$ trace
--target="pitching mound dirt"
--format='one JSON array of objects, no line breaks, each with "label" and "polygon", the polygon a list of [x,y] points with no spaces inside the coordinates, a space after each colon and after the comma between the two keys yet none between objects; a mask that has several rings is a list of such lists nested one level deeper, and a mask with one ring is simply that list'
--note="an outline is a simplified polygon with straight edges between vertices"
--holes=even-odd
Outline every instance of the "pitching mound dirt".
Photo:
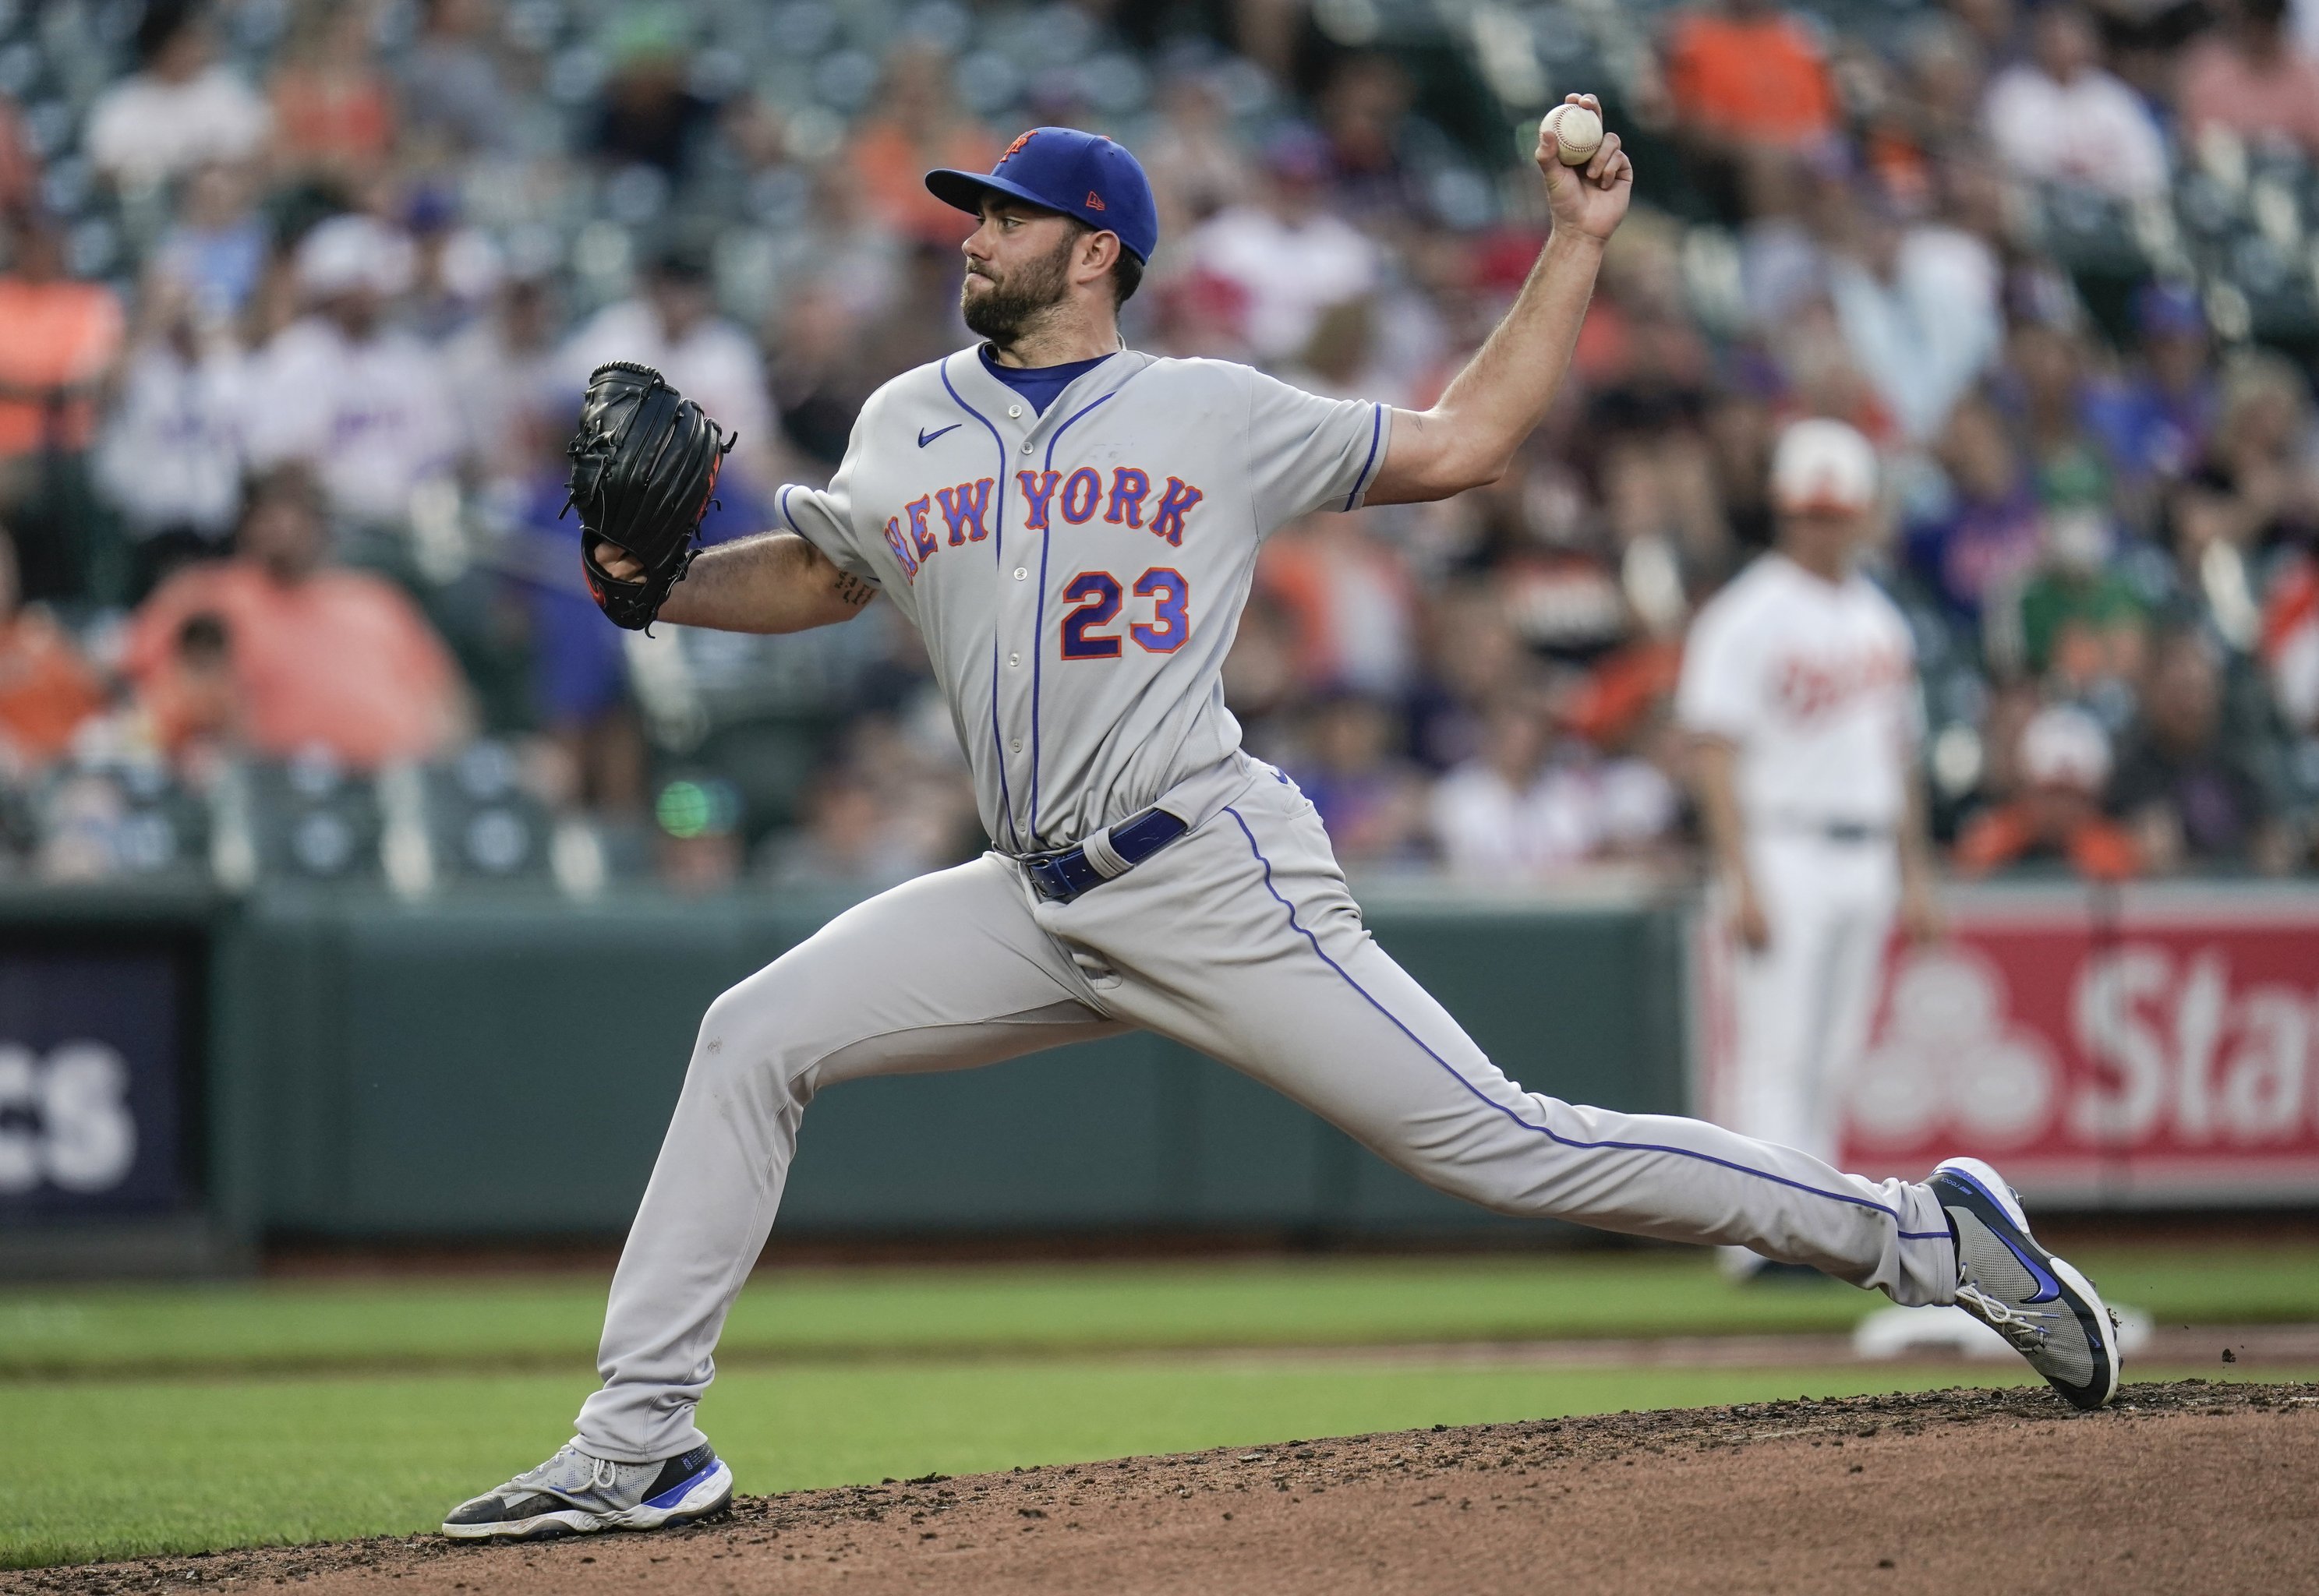
[{"label": "pitching mound dirt", "polygon": [[2071,1588],[2249,1593],[2312,1590],[2319,1546],[2319,1388],[2188,1383],[2132,1386],[2116,1410],[2079,1416],[2044,1391],[1969,1391],[1519,1422],[741,1499],[730,1520],[658,1536],[601,1536],[528,1546],[465,1547],[419,1537],[0,1575],[0,1590],[50,1593],[303,1587],[310,1593],[370,1591],[516,1596],[649,1590],[709,1592],[1196,1593],[1200,1596],[1376,1591],[1408,1596],[1685,1591],[1873,1593]]}]

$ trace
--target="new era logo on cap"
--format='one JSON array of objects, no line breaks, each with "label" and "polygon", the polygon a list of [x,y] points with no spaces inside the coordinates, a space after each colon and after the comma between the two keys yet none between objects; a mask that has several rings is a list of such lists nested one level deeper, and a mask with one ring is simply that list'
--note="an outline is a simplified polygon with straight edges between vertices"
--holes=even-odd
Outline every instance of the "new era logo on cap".
[{"label": "new era logo on cap", "polygon": [[1016,136],[988,175],[944,168],[927,173],[927,190],[946,203],[970,214],[978,214],[987,194],[1003,194],[1077,219],[1093,228],[1115,233],[1124,249],[1147,263],[1158,242],[1158,217],[1148,178],[1132,153],[1109,138],[1077,129],[1042,126]]}]

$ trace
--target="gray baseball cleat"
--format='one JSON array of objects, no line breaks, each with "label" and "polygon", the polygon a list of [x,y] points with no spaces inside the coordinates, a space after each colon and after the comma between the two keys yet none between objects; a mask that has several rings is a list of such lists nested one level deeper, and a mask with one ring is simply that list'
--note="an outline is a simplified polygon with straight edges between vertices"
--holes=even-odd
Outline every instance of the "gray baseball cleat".
[{"label": "gray baseball cleat", "polygon": [[488,1493],[464,1502],[448,1515],[441,1528],[447,1537],[467,1539],[537,1540],[609,1529],[651,1530],[695,1522],[727,1510],[735,1489],[731,1472],[706,1442],[680,1456],[652,1463],[628,1464],[596,1457],[567,1444],[543,1464]]},{"label": "gray baseball cleat", "polygon": [[1938,1165],[1928,1181],[1956,1237],[1960,1278],[1956,1304],[2004,1337],[2071,1404],[2085,1411],[2101,1408],[2116,1395],[2120,1369],[2115,1320],[2089,1280],[2067,1262],[2047,1252],[2033,1239],[2017,1195],[1988,1163],[1959,1157]]}]

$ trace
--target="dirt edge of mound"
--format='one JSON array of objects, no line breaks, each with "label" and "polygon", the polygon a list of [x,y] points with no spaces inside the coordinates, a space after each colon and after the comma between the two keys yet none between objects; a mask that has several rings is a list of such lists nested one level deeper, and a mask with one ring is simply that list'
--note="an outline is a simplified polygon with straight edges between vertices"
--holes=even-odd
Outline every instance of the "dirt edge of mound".
[{"label": "dirt edge of mound", "polygon": [[2128,1385],[2114,1408],[2079,1414],[2044,1388],[1938,1391],[1548,1419],[1286,1442],[954,1477],[942,1475],[737,1499],[728,1519],[651,1537],[596,1537],[524,1546],[469,1546],[424,1534],[0,1573],[0,1592],[27,1596],[111,1596],[161,1589],[217,1588],[409,1578],[480,1591],[549,1561],[594,1564],[651,1550],[653,1562],[727,1556],[780,1556],[784,1546],[824,1555],[853,1546],[846,1532],[901,1521],[932,1542],[954,1527],[1024,1529],[1016,1519],[1078,1529],[1067,1514],[1083,1504],[1090,1519],[1198,1492],[1262,1491],[1295,1496],[1383,1480],[1403,1487],[1479,1470],[1594,1465],[1653,1455],[1701,1455],[1780,1440],[1838,1446],[1856,1438],[1899,1438],[1971,1425],[2118,1427],[2186,1417],[2319,1412],[2319,1385],[2189,1381]]}]

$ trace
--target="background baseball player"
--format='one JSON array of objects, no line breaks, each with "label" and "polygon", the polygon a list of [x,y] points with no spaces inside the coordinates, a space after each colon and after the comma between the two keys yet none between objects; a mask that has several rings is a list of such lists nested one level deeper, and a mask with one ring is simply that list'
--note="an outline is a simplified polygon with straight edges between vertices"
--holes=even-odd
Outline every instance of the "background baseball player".
[{"label": "background baseball player", "polygon": [[[970,762],[992,852],[863,902],[710,1005],[673,1118],[615,1278],[598,1361],[605,1384],[582,1408],[575,1439],[538,1467],[453,1510],[446,1532],[474,1538],[661,1527],[720,1510],[733,1483],[693,1420],[725,1316],[768,1237],[807,1104],[822,1087],[867,1075],[962,1068],[1140,1026],[1179,1041],[1277,1087],[1421,1179],[1505,1213],[1568,1218],[1629,1234],[1753,1247],[1912,1303],[1963,1302],[1999,1325],[2071,1400],[2094,1406],[2114,1394],[2117,1369],[2101,1306],[2080,1276],[2040,1249],[1994,1172],[1957,1160],[1922,1184],[1851,1177],[1807,1155],[1694,1121],[1573,1107],[1511,1082],[1367,935],[1313,808],[1279,772],[1243,753],[1218,678],[1265,535],[1313,509],[1442,498],[1496,478],[1554,400],[1608,239],[1625,212],[1633,173],[1614,136],[1572,168],[1547,131],[1536,149],[1553,215],[1552,233],[1513,308],[1430,411],[1319,399],[1230,363],[1161,360],[1122,348],[1114,315],[1159,241],[1150,190],[1132,156],[1105,138],[1045,127],[1018,137],[988,175],[937,170],[927,187],[981,221],[967,242],[963,314],[987,343],[900,376],[870,399],[831,486],[780,492],[780,530],[703,555],[679,587],[661,527],[690,536],[696,493],[638,495],[684,511],[634,515],[590,492],[591,574],[614,618],[722,627],[777,633],[845,620],[882,591],[921,631]],[[582,433],[586,470],[668,454],[643,419],[672,417],[676,458],[698,460],[701,435],[653,391],[610,433]]]},{"label": "background baseball player", "polygon": [[[1687,644],[1676,708],[1692,736],[1694,780],[1730,951],[1731,1032],[1728,1070],[1709,1114],[1737,1131],[1836,1160],[1842,1085],[1865,1041],[1877,977],[1897,910],[1910,936],[1929,937],[1940,929],[1916,758],[1920,726],[1910,633],[1897,608],[1854,564],[1877,509],[1877,465],[1870,441],[1843,422],[1811,419],[1789,427],[1774,452],[1772,489],[1778,520],[1776,543],[1702,609]],[[1735,1272],[1752,1272],[1762,1256],[1736,1249],[1724,1255]]]}]

